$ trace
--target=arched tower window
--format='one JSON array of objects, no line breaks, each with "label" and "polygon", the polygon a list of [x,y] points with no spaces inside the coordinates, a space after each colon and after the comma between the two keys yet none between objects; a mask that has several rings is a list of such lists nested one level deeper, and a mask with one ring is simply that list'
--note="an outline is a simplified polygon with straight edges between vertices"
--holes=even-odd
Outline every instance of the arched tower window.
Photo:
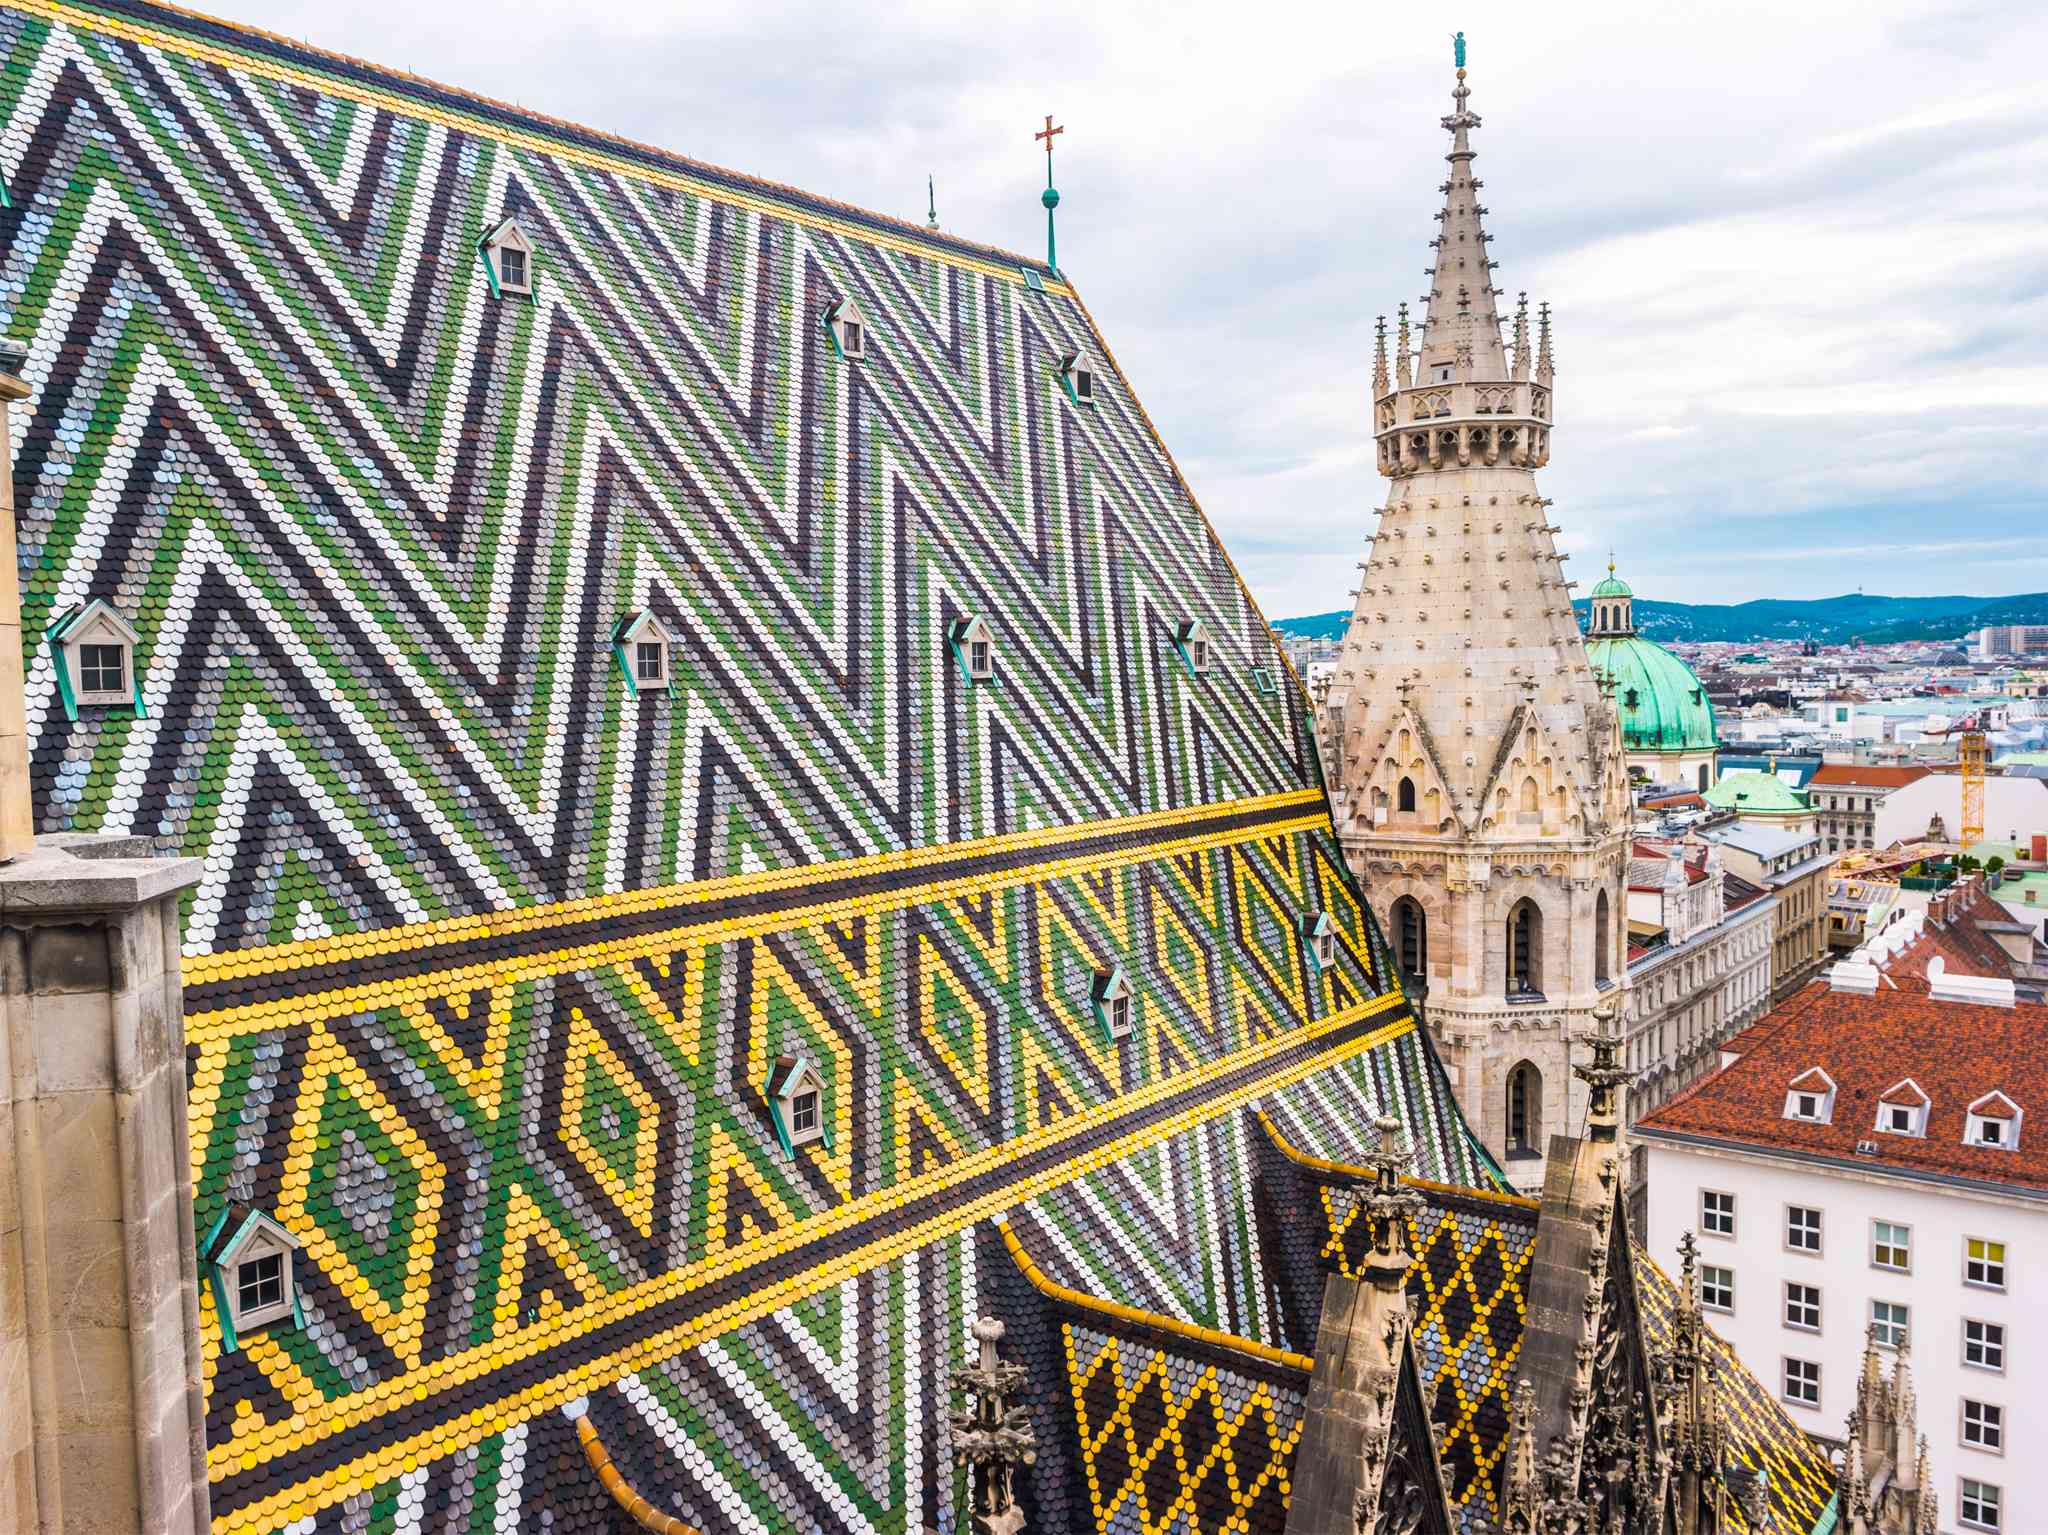
[{"label": "arched tower window", "polygon": [[1427,918],[1419,902],[1410,896],[1403,896],[1394,903],[1392,914],[1398,962],[1402,976],[1421,982],[1427,981]]},{"label": "arched tower window", "polygon": [[1542,952],[1541,913],[1534,901],[1525,898],[1517,903],[1509,913],[1506,930],[1506,994],[1511,997],[1542,993],[1541,964]]},{"label": "arched tower window", "polygon": [[1534,777],[1525,778],[1521,793],[1520,810],[1526,814],[1538,814],[1540,810],[1538,786]]},{"label": "arched tower window", "polygon": [[1704,793],[1710,786],[1709,780],[1710,768],[1708,764],[1703,763],[1697,769],[1698,791]]},{"label": "arched tower window", "polygon": [[1595,977],[1597,983],[1605,984],[1611,981],[1611,958],[1615,940],[1610,930],[1610,903],[1607,891],[1603,890],[1597,895],[1595,917]]},{"label": "arched tower window", "polygon": [[1397,790],[1397,807],[1400,812],[1411,813],[1416,810],[1416,790],[1412,778],[1404,777],[1399,782]]},{"label": "arched tower window", "polygon": [[1506,1098],[1506,1148],[1509,1158],[1541,1156],[1542,1136],[1542,1083],[1540,1074],[1534,1064],[1525,1060],[1512,1068],[1507,1079]]}]

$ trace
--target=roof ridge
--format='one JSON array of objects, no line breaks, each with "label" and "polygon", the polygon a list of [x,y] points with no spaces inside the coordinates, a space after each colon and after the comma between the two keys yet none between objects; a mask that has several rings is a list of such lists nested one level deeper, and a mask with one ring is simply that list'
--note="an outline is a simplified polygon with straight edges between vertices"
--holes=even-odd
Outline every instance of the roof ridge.
[{"label": "roof ridge", "polygon": [[407,71],[163,0],[46,0],[37,8],[60,20],[90,28],[95,19],[143,25],[154,23],[188,36],[194,31],[217,31],[228,44],[283,56],[289,61],[338,69],[407,93],[430,92],[482,115],[588,143],[632,159],[650,160],[673,170],[835,214],[874,224],[924,247],[1032,269],[1071,290],[1073,285],[1065,272],[1008,249],[933,230],[908,219],[695,158],[676,151]]}]

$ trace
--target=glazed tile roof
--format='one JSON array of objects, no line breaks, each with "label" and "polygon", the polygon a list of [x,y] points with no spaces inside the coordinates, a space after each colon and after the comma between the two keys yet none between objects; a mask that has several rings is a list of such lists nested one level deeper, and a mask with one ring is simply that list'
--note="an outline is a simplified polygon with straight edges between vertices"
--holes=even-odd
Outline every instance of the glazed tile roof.
[{"label": "glazed tile roof", "polygon": [[[205,863],[183,914],[196,1226],[239,1201],[294,1232],[305,1323],[230,1339],[201,1297],[212,1504],[221,1531],[341,1532],[406,1516],[525,1532],[611,1529],[618,1513],[561,1408],[588,1397],[589,1424],[629,1484],[702,1529],[851,1534],[958,1523],[944,1416],[987,1266],[971,1233],[1005,1211],[1096,1295],[1279,1341],[1283,1260],[1247,1214],[1260,1151],[1239,1120],[1255,1101],[1313,1150],[1355,1158],[1362,1126],[1391,1105],[1422,1141],[1424,1171],[1454,1184],[1487,1179],[1335,844],[1303,693],[1071,285],[1036,263],[166,7],[9,0],[0,7],[0,328],[27,343],[16,465],[32,777],[41,829],[144,833]],[[90,596],[133,623],[141,706],[68,707],[43,627]],[[766,1089],[784,1055],[818,1066],[824,1140],[785,1151]],[[640,686],[612,639],[643,609],[672,635],[665,688]],[[512,217],[533,248],[531,297],[501,294],[478,242]],[[1132,1037],[1111,1041],[1089,1002],[1095,976],[1120,967],[1135,993]],[[972,614],[994,633],[995,677],[973,681],[949,637]],[[844,357],[825,317],[849,299],[867,324],[865,355]],[[1069,351],[1098,365],[1092,404],[1068,396],[1056,374]],[[1171,639],[1191,619],[1206,627],[1212,665],[1196,674]],[[1300,936],[1320,914],[1337,939],[1326,967]]]},{"label": "glazed tile roof", "polygon": [[[1842,992],[1816,980],[1722,1047],[1739,1058],[1645,1117],[1637,1129],[1648,1138],[1667,1132],[1852,1163],[1860,1170],[1901,1172],[2048,1191],[2048,1139],[2024,1127],[2016,1149],[2003,1150],[1963,1144],[1968,1106],[1988,1093],[2002,1090],[2023,1110],[2048,1101],[2048,1067],[2038,1043],[2048,1024],[2048,1007],[2027,1001],[2010,1008],[1934,999],[1923,981],[1888,976],[1875,993]],[[1931,1100],[1923,1137],[1875,1133],[1878,1095],[1909,1076]],[[1785,1095],[1796,1078],[1817,1068],[1835,1083],[1836,1099],[1830,1124],[1785,1119]],[[1876,1155],[1858,1155],[1858,1142],[1875,1143]]]}]

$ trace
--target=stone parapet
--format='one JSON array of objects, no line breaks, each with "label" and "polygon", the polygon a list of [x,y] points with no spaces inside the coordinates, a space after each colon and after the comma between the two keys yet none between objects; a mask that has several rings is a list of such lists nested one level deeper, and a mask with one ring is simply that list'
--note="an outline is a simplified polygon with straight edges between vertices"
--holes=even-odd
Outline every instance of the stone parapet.
[{"label": "stone parapet", "polygon": [[50,837],[0,871],[0,1206],[0,1516],[0,1527],[77,1535],[137,1531],[201,1535],[209,1526],[198,1322],[197,1255],[190,1189],[177,897],[200,876],[197,860],[149,858],[146,838]]}]

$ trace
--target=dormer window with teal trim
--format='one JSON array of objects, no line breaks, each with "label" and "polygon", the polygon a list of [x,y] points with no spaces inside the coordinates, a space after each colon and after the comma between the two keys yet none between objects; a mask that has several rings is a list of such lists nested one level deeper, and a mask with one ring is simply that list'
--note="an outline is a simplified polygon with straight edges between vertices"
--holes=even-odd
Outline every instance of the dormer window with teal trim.
[{"label": "dormer window with teal trim", "polygon": [[1093,366],[1076,352],[1064,354],[1060,362],[1060,382],[1069,399],[1077,405],[1091,406],[1095,403],[1096,375]]},{"label": "dormer window with teal trim", "polygon": [[860,310],[851,300],[834,299],[825,307],[823,322],[836,354],[843,360],[859,360],[864,357],[867,328]]},{"label": "dormer window with teal trim", "polygon": [[957,661],[969,683],[991,682],[994,678],[994,644],[992,630],[981,617],[971,615],[953,622],[948,629],[948,640]]},{"label": "dormer window with teal trim", "polygon": [[145,715],[135,658],[138,634],[122,615],[105,600],[97,598],[61,611],[44,632],[51,647],[61,700],[68,719],[77,721],[80,707],[132,707],[139,718]]},{"label": "dormer window with teal trim", "polygon": [[1191,678],[1208,673],[1210,662],[1210,643],[1205,624],[1198,618],[1188,618],[1176,625],[1173,631],[1173,643]]},{"label": "dormer window with teal trim", "polygon": [[1113,1043],[1130,1038],[1135,1028],[1135,1001],[1133,989],[1122,966],[1118,964],[1105,972],[1097,972],[1091,985],[1089,1000],[1094,1019],[1106,1042]]},{"label": "dormer window with teal trim", "polygon": [[293,1265],[300,1244],[293,1234],[264,1212],[238,1202],[227,1207],[207,1231],[200,1253],[213,1294],[225,1352],[238,1351],[242,1339],[287,1319],[302,1329],[304,1318]]},{"label": "dormer window with teal trim", "polygon": [[1327,912],[1317,911],[1306,915],[1302,920],[1303,937],[1312,963],[1318,975],[1328,972],[1335,966],[1337,958],[1337,931]]},{"label": "dormer window with teal trim", "polygon": [[533,265],[534,247],[514,218],[507,218],[494,227],[479,244],[494,296],[502,298],[516,296],[529,297],[533,295]]},{"label": "dormer window with teal trim", "polygon": [[650,609],[635,609],[620,620],[612,633],[612,645],[616,661],[625,679],[629,696],[636,698],[646,691],[667,691],[670,681],[670,636],[664,624]]},{"label": "dormer window with teal trim", "polygon": [[794,1155],[797,1148],[817,1142],[830,1152],[832,1145],[826,1097],[827,1082],[823,1074],[806,1056],[783,1055],[777,1059],[770,1073],[765,1092],[777,1139],[785,1155]]}]

